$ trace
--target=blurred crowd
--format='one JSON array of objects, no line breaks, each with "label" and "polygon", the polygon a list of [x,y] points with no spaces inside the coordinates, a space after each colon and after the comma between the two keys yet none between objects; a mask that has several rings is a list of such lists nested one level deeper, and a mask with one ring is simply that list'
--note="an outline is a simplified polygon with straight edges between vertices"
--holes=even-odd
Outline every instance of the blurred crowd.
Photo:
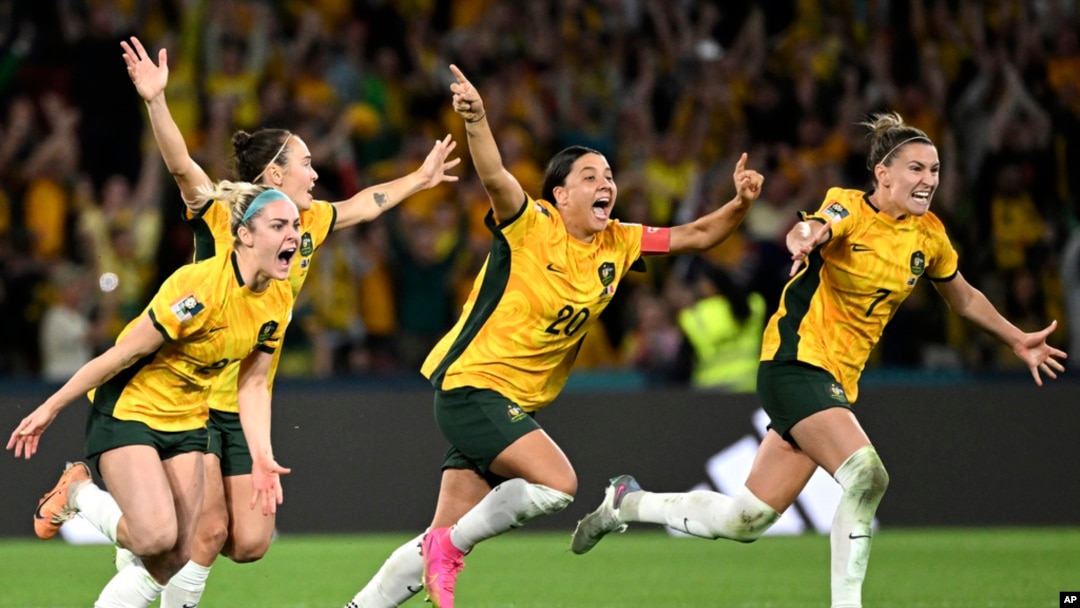
[{"label": "blurred crowd", "polygon": [[[1080,10],[1074,0],[781,0],[734,2],[679,0],[312,0],[65,0],[34,2],[0,2],[0,375],[62,380],[110,343],[174,268],[192,259],[192,233],[181,220],[182,201],[155,148],[143,105],[126,74],[118,41],[137,34],[154,58],[163,46],[169,53],[168,103],[193,155],[215,180],[231,177],[229,138],[236,129],[289,128],[309,143],[319,175],[316,198],[334,201],[417,168],[436,138],[452,132],[459,144],[461,182],[420,193],[377,221],[327,239],[297,303],[280,373],[299,376],[415,373],[429,348],[452,324],[492,241],[482,222],[488,201],[469,164],[462,123],[449,106],[450,63],[458,64],[482,92],[505,164],[531,194],[538,197],[545,160],[567,144],[587,144],[609,157],[619,189],[615,214],[623,220],[661,226],[687,221],[732,199],[734,162],[742,151],[765,177],[765,190],[738,234],[702,258],[649,259],[649,272],[630,276],[579,354],[579,368],[637,369],[655,381],[747,388],[701,368],[709,360],[755,359],[762,320],[775,309],[791,264],[782,239],[801,211],[816,209],[829,186],[868,187],[866,129],[857,124],[875,111],[894,110],[934,139],[942,159],[942,180],[932,206],[955,240],[962,273],[1022,329],[1038,329],[1055,318],[1063,325],[1051,342],[1067,349],[1070,299],[1078,264],[1063,264],[1080,206]],[[925,284],[901,308],[869,365],[953,369],[1006,369],[1019,363],[1001,345],[952,316]]]}]

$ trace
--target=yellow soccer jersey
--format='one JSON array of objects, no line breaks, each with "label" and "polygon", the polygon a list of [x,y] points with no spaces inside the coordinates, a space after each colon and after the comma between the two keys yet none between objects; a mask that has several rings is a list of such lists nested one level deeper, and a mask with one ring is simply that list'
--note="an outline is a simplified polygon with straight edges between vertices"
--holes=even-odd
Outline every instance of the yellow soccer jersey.
[{"label": "yellow soccer jersey", "polygon": [[[313,255],[333,230],[336,219],[336,206],[324,201],[313,201],[310,209],[300,212],[300,247],[290,269],[289,281],[294,299],[298,294],[307,276]],[[185,218],[192,226],[195,236],[195,261],[202,260],[232,249],[235,239],[231,231],[231,216],[227,202],[213,201],[202,208],[198,214],[192,216],[190,211],[185,211]],[[239,412],[236,395],[239,366],[234,365],[219,376],[209,402],[212,409],[229,412]],[[280,348],[274,356],[269,378],[271,385],[280,359]]]},{"label": "yellow soccer jersey", "polygon": [[[207,401],[216,382],[226,369],[239,369],[239,363],[255,349],[270,353],[278,351],[291,314],[293,295],[285,281],[274,281],[263,293],[256,293],[245,287],[236,264],[235,253],[229,252],[202,262],[183,266],[165,281],[145,311],[167,342],[157,351],[141,359],[90,394],[94,407],[118,419],[140,421],[157,430],[171,432],[204,427],[208,416]],[[120,334],[121,339],[137,322],[137,318]]]},{"label": "yellow soccer jersey", "polygon": [[802,361],[828,370],[842,385],[850,402],[854,403],[858,395],[858,380],[872,349],[880,339],[885,326],[922,276],[934,281],[948,281],[955,277],[958,269],[958,257],[940,221],[933,213],[896,219],[877,210],[863,191],[832,188],[828,192],[820,210],[804,218],[831,223],[832,239],[806,257],[807,265],[785,287],[778,310],[771,319],[764,333],[761,360]]},{"label": "yellow soccer jersey", "polygon": [[495,390],[528,411],[536,411],[552,402],[565,384],[583,337],[611,300],[620,281],[641,254],[643,226],[610,220],[607,228],[588,245],[569,236],[557,210],[549,202],[527,197],[519,213],[498,226],[490,212],[484,222],[494,235],[492,250],[476,279],[458,322],[430,353],[421,370],[437,389],[447,390],[467,386]]}]

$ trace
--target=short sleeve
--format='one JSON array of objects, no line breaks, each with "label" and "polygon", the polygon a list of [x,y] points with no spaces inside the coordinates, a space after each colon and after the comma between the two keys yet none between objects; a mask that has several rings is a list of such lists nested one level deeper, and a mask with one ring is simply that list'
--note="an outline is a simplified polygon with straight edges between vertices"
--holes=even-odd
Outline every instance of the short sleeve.
[{"label": "short sleeve", "polygon": [[181,340],[199,331],[211,316],[208,310],[209,298],[212,288],[201,271],[205,265],[191,264],[180,268],[164,282],[148,306],[147,311],[156,329],[169,341]]},{"label": "short sleeve", "polygon": [[302,219],[301,223],[305,231],[311,235],[313,248],[317,250],[333,231],[336,222],[337,210],[333,204],[325,201],[313,201],[311,207],[302,213]]},{"label": "short sleeve", "polygon": [[947,234],[941,221],[933,213],[927,213],[924,218],[928,225],[932,244],[932,253],[928,265],[926,275],[931,281],[943,282],[952,280],[958,272],[958,254]]},{"label": "short sleeve", "polygon": [[838,188],[830,188],[818,210],[813,213],[799,213],[802,221],[815,221],[830,224],[833,239],[842,237],[849,231],[854,222],[850,221],[853,211],[847,207],[849,198],[843,195],[845,190]]}]

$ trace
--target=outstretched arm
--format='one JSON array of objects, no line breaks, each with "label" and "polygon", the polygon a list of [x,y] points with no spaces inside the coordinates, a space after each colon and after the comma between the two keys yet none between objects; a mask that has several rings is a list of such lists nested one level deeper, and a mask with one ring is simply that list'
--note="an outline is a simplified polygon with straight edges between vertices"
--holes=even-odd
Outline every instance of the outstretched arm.
[{"label": "outstretched arm", "polygon": [[933,283],[938,291],[947,302],[952,310],[962,317],[969,320],[1012,347],[1015,354],[1028,366],[1037,385],[1042,386],[1040,371],[1051,378],[1057,378],[1057,373],[1064,372],[1064,367],[1058,359],[1065,359],[1068,355],[1063,351],[1048,345],[1046,339],[1058,324],[1054,320],[1049,326],[1037,332],[1025,333],[1002,316],[994,307],[982,292],[973,287],[959,274],[951,281]]},{"label": "outstretched arm", "polygon": [[283,503],[283,492],[280,482],[280,475],[289,473],[290,469],[284,468],[275,461],[271,444],[271,402],[268,386],[268,377],[273,355],[256,349],[241,362],[238,381],[238,401],[241,424],[252,459],[252,480],[254,488],[250,508],[254,509],[261,502],[263,515],[275,513],[277,505]]},{"label": "outstretched arm", "polygon": [[23,455],[28,459],[36,453],[41,436],[62,409],[90,390],[100,386],[143,357],[155,351],[164,344],[164,338],[153,325],[149,317],[145,314],[137,324],[112,347],[80,368],[68,382],[29,415],[23,419],[11,435],[6,447],[14,452],[15,458]]},{"label": "outstretched arm", "polygon": [[345,201],[334,203],[338,213],[334,227],[335,231],[361,223],[371,221],[412,195],[445,182],[456,182],[460,178],[455,175],[448,175],[446,171],[458,165],[461,159],[457,158],[447,161],[447,157],[457,145],[449,134],[442,140],[437,140],[420,168],[406,176],[362,190]]},{"label": "outstretched arm", "polygon": [[760,195],[763,177],[760,173],[746,167],[748,155],[743,153],[736,164],[734,179],[737,192],[736,197],[718,209],[689,223],[673,227],[670,232],[670,253],[674,254],[705,251],[724,241],[739,227],[753,203]]},{"label": "outstretched arm", "polygon": [[139,94],[145,101],[155,139],[166,165],[180,189],[183,200],[193,212],[202,208],[206,202],[197,202],[200,187],[213,186],[210,178],[190,155],[183,137],[168,108],[164,93],[168,78],[167,52],[164,48],[159,51],[158,64],[154,63],[137,37],[131,37],[131,44],[122,40],[123,55],[129,75]]},{"label": "outstretched arm", "polygon": [[450,68],[457,80],[450,85],[453,96],[453,108],[464,119],[470,152],[474,166],[489,196],[496,220],[501,221],[511,217],[518,212],[524,201],[524,192],[517,179],[504,168],[495,140],[490,128],[479,92],[467,79],[458,67],[452,64]]}]

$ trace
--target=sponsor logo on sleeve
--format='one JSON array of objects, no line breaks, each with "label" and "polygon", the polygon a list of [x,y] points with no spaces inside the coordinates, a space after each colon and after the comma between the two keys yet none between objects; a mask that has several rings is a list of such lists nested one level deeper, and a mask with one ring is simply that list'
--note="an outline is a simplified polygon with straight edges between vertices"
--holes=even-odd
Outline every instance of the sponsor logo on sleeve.
[{"label": "sponsor logo on sleeve", "polygon": [[189,320],[204,309],[204,305],[200,302],[197,299],[193,294],[189,294],[175,303],[170,307],[172,311],[181,323],[185,322]]},{"label": "sponsor logo on sleeve", "polygon": [[833,222],[837,222],[849,216],[849,211],[839,203],[833,203],[822,211],[822,215],[829,218]]}]

